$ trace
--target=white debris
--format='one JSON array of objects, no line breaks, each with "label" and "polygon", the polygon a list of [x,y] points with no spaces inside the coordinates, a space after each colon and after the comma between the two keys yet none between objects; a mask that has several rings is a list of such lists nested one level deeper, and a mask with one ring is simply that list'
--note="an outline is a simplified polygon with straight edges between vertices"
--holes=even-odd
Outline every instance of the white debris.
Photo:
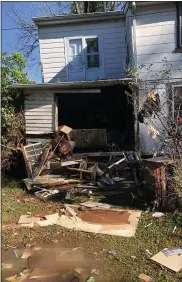
[{"label": "white debris", "polygon": [[152,214],[152,217],[155,218],[160,218],[164,216],[165,214],[161,212],[154,212],[156,213]]}]

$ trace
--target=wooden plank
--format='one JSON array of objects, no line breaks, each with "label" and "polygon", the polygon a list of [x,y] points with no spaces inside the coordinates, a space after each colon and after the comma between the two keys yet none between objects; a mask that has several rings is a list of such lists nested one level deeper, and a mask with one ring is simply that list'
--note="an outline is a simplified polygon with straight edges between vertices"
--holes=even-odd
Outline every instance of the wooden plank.
[{"label": "wooden plank", "polygon": [[47,117],[49,115],[52,119],[52,110],[40,111],[40,113],[37,109],[37,111],[27,111],[25,112],[25,116],[43,116]]},{"label": "wooden plank", "polygon": [[45,114],[31,115],[27,114],[26,117],[26,121],[32,120],[33,122],[33,120],[38,121],[38,119],[41,123],[46,118],[47,121],[48,117],[51,122],[52,120],[52,115],[50,114],[51,115],[46,115],[45,117]]},{"label": "wooden plank", "polygon": [[38,111],[36,112],[43,111],[51,111],[52,109],[52,104],[48,105],[40,106],[37,107],[36,105],[25,105],[25,111],[30,112],[34,112]]},{"label": "wooden plank", "polygon": [[26,139],[28,143],[32,143],[41,142],[42,144],[46,144],[50,142],[52,140],[50,138],[46,139],[42,138],[28,138]]},{"label": "wooden plank", "polygon": [[47,102],[51,101],[52,103],[53,99],[53,96],[50,96],[50,97],[46,95],[42,94],[40,94],[35,96],[31,95],[26,95],[25,98],[25,102],[43,102],[41,101]]},{"label": "wooden plank", "polygon": [[26,125],[38,124],[42,123],[40,124],[52,124],[52,123],[51,119],[47,120],[49,119],[46,120],[44,119],[40,121],[39,119],[31,120],[27,119],[29,120],[26,120]]},{"label": "wooden plank", "polygon": [[40,123],[40,125],[26,126],[26,131],[31,130],[36,130],[36,128],[38,132],[39,129],[44,131],[45,130],[52,130],[52,125],[50,126],[44,125],[46,124],[42,125]]},{"label": "wooden plank", "polygon": [[58,130],[58,98],[59,97],[55,96],[55,101],[54,116],[55,120],[54,121],[55,130]]},{"label": "wooden plank", "polygon": [[26,134],[37,134],[35,135],[42,134],[46,134],[54,132],[52,131],[54,130],[43,130],[45,131],[41,130],[40,131],[36,130],[26,130]]},{"label": "wooden plank", "polygon": [[124,151],[120,151],[122,152],[91,152],[79,153],[75,153],[73,154],[73,158],[88,157],[108,157],[113,155],[114,156],[123,156]]},{"label": "wooden plank", "polygon": [[38,107],[43,106],[48,106],[46,105],[52,106],[52,105],[54,101],[53,100],[49,101],[51,100],[47,101],[45,100],[39,101],[38,102],[35,98],[35,100],[25,100],[25,107],[40,106]]},{"label": "wooden plank", "polygon": [[25,149],[23,145],[21,146],[24,159],[27,173],[29,179],[31,176],[30,167],[28,161]]}]

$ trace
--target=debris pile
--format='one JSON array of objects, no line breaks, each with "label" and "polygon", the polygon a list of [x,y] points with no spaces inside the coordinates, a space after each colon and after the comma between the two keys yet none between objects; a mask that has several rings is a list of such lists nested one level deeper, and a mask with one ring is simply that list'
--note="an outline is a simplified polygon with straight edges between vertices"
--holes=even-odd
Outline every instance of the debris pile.
[{"label": "debris pile", "polygon": [[[131,188],[133,189],[139,186],[138,175],[138,170],[140,167],[140,160],[135,152],[127,152],[85,153],[73,154],[74,143],[70,138],[70,132],[73,130],[69,127],[64,125],[59,127],[59,131],[55,133],[51,141],[45,147],[40,143],[33,144],[22,147],[28,178],[23,180],[28,190],[35,190],[35,195],[41,199],[46,200],[56,196],[65,196],[69,198],[69,193],[76,194],[94,195],[102,192],[103,195],[117,195],[125,193],[127,188]],[[93,160],[95,156],[101,158],[106,157],[110,159],[106,161],[98,162]]]}]

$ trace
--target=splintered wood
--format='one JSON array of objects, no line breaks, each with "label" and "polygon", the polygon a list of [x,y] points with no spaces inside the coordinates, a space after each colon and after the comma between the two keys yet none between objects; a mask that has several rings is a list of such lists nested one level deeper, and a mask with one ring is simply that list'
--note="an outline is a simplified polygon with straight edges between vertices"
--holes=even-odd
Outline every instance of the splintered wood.
[{"label": "splintered wood", "polygon": [[50,187],[61,186],[67,184],[69,184],[78,183],[83,182],[78,179],[67,179],[63,178],[58,175],[42,175],[44,176],[40,176],[33,180],[28,178],[27,179],[23,179],[23,181],[25,184],[28,190],[32,190],[31,189],[33,185],[37,185],[43,187]]}]

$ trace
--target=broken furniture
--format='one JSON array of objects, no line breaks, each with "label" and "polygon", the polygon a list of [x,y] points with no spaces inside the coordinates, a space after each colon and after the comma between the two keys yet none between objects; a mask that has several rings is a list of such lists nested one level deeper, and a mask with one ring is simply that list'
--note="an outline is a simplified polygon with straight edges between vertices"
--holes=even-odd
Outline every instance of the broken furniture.
[{"label": "broken furniture", "polygon": [[85,160],[81,162],[79,168],[67,167],[67,169],[72,171],[76,171],[80,173],[80,179],[82,182],[83,178],[83,173],[85,173],[90,174],[91,178],[91,180],[93,183],[96,179],[96,172],[98,165],[96,164],[93,165],[93,163],[92,164],[93,166],[89,169],[89,162],[88,164],[87,160]]},{"label": "broken furniture", "polygon": [[42,143],[37,143],[29,145],[25,146],[22,146],[22,151],[24,158],[27,174],[29,178],[32,178],[34,174],[34,171],[36,167],[37,162],[39,159],[39,158],[43,152],[43,148]]}]

